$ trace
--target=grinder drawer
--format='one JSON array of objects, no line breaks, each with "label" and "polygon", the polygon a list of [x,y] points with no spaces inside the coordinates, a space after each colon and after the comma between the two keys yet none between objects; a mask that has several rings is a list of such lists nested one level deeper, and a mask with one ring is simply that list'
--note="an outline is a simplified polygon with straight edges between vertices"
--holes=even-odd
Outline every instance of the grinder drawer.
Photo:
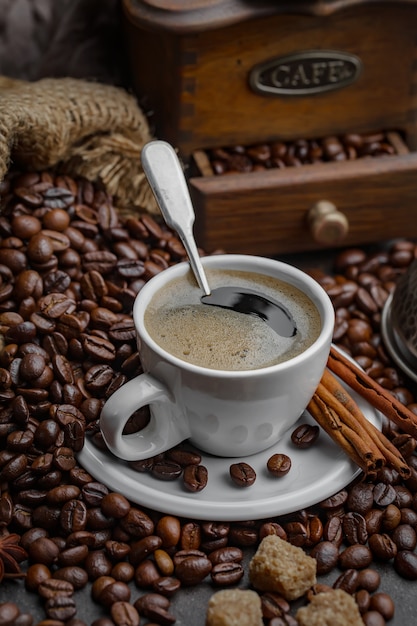
[{"label": "grinder drawer", "polygon": [[223,175],[211,174],[207,153],[197,153],[195,161],[200,163],[206,175],[190,176],[189,185],[196,212],[196,235],[199,245],[208,251],[222,247],[228,252],[270,255],[301,251],[317,250],[326,247],[349,246],[395,238],[417,236],[417,153],[409,151],[398,135],[391,133],[396,147],[395,155],[365,158],[348,161],[306,164],[301,166]]}]

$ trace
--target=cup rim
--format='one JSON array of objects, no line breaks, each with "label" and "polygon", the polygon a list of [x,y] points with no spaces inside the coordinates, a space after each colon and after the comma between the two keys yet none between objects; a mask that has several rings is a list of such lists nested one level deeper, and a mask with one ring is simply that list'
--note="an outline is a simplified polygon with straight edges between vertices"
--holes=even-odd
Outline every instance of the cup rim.
[{"label": "cup rim", "polygon": [[[154,294],[167,282],[174,278],[183,276],[191,270],[187,260],[165,269],[150,279],[142,288],[137,295],[133,306],[133,318],[140,340],[148,344],[151,349],[163,359],[184,370],[211,377],[236,379],[241,378],[263,376],[267,373],[276,373],[296,367],[313,353],[319,352],[326,343],[330,344],[333,334],[335,318],[334,307],[328,295],[318,282],[302,270],[288,263],[271,258],[245,254],[217,254],[200,258],[204,267],[220,269],[220,268],[252,272],[276,277],[277,270],[282,270],[283,276],[278,278],[286,281],[304,291],[303,286],[308,286],[308,295],[318,309],[321,319],[322,327],[319,336],[308,348],[298,355],[280,363],[254,369],[236,370],[227,370],[208,368],[185,361],[168,352],[157,343],[149,333],[144,322],[145,311]],[[259,268],[253,265],[259,263]]]}]

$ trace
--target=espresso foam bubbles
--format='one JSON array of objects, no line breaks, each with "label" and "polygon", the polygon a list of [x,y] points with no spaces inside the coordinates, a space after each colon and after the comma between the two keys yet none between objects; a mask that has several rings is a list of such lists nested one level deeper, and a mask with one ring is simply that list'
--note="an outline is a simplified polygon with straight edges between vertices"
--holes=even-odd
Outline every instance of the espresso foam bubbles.
[{"label": "espresso foam bubbles", "polygon": [[206,270],[210,287],[233,286],[250,289],[283,304],[291,313],[297,328],[295,337],[283,337],[279,335],[256,315],[249,315],[200,303],[202,293],[191,274],[175,279],[166,285],[154,295],[145,313],[145,325],[152,338],[165,350],[178,358],[203,367],[220,370],[245,370],[262,368],[285,361],[304,351],[318,338],[321,328],[320,315],[310,298],[297,288],[281,280],[260,274],[235,270]]}]

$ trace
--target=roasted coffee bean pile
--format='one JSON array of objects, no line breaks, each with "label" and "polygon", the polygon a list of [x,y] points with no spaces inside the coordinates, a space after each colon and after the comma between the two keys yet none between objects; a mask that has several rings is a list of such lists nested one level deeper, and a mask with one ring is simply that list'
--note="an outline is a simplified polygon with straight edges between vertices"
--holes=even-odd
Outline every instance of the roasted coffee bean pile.
[{"label": "roasted coffee bean pile", "polygon": [[262,143],[245,146],[240,145],[217,148],[208,150],[207,155],[214,174],[221,175],[232,173],[246,173],[276,168],[297,167],[307,164],[351,160],[368,157],[374,157],[392,155],[396,154],[396,149],[390,140],[389,134],[383,131],[370,134],[351,133],[338,136],[331,136],[311,140],[301,139],[293,141],[277,141],[269,143]]},{"label": "roasted coffee bean pile", "polygon": [[[248,559],[264,536],[274,533],[312,554],[317,560],[319,583],[309,594],[317,593],[328,585],[346,590],[355,596],[367,626],[380,626],[391,619],[395,607],[374,564],[394,568],[400,577],[417,580],[417,470],[416,441],[388,426],[386,432],[408,459],[412,476],[404,483],[392,470],[382,469],[374,482],[358,481],[314,507],[275,519],[239,522],[198,521],[161,514],[129,502],[123,495],[113,492],[78,465],[76,455],[88,435],[100,444],[97,422],[104,400],[129,378],[140,372],[131,309],[136,293],[147,280],[166,267],[185,258],[179,239],[149,216],[121,218],[109,197],[88,183],[46,173],[11,174],[1,188],[0,245],[0,328],[3,339],[0,356],[0,580],[1,598],[13,598],[18,584],[33,596],[33,616],[12,601],[0,603],[0,623],[47,626],[83,626],[87,623],[85,593],[89,594],[98,616],[89,626],[133,625],[144,623],[165,625],[175,623],[175,600],[191,586],[211,590],[246,583]],[[416,254],[416,245],[405,240],[373,255],[354,249],[342,252],[336,260],[334,275],[312,272],[328,292],[336,308],[335,342],[353,355],[368,373],[417,413],[414,395],[386,354],[380,338],[381,309],[390,291]],[[294,608],[277,594],[261,594],[265,626],[295,626]],[[178,464],[178,452],[172,453],[171,461]],[[192,474],[192,482],[205,480]],[[147,419],[139,414],[137,423]]]}]

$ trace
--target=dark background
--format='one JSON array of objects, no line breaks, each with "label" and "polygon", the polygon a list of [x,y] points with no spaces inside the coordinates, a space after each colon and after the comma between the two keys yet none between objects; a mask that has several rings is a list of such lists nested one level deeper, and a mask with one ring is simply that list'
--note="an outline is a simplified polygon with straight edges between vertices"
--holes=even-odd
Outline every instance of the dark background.
[{"label": "dark background", "polygon": [[122,32],[120,15],[121,9],[119,0],[0,0],[0,75],[28,80],[36,80],[47,77],[61,77],[66,76],[89,79],[121,86],[127,86],[129,81]]}]

